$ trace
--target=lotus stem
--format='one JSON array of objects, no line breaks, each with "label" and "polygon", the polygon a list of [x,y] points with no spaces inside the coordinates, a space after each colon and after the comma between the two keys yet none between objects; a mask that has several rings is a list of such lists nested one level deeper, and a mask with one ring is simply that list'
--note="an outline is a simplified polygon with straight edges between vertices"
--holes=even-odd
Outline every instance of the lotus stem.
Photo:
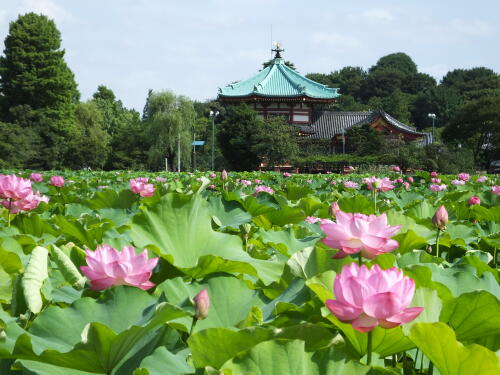
[{"label": "lotus stem", "polygon": [[368,332],[367,343],[367,365],[369,365],[371,364],[372,354],[372,331],[370,331]]},{"label": "lotus stem", "polygon": [[377,214],[377,193],[376,189],[377,188],[373,189],[373,193],[374,207],[374,213]]},{"label": "lotus stem", "polygon": [[10,227],[11,221],[11,214],[10,209],[11,211],[11,206],[12,202],[11,199],[8,199],[9,203],[8,212],[8,227]]},{"label": "lotus stem", "polygon": [[440,229],[437,229],[436,240],[436,256],[439,257],[439,243]]},{"label": "lotus stem", "polygon": [[358,265],[361,266],[362,266],[362,256],[360,251],[358,254]]},{"label": "lotus stem", "polygon": [[428,375],[432,375],[433,374],[433,370],[434,366],[432,362],[429,362]]},{"label": "lotus stem", "polygon": [[195,327],[196,324],[198,320],[199,319],[195,316],[193,316],[193,319],[189,334],[189,336],[191,336]]}]

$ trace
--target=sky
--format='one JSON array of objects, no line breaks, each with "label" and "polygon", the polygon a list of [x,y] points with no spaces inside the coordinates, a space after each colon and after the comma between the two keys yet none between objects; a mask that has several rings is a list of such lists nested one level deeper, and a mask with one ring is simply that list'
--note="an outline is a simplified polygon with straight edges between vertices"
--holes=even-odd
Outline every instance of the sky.
[{"label": "sky", "polygon": [[155,91],[167,90],[200,101],[216,98],[218,88],[235,81],[246,79],[256,73],[271,56],[272,42],[279,41],[285,49],[283,57],[293,62],[300,73],[328,73],[346,66],[360,66],[366,69],[375,64],[380,57],[395,52],[404,52],[412,58],[421,72],[429,73],[439,81],[448,70],[484,66],[500,73],[500,0],[357,0],[353,1],[317,0],[118,0],[0,0],[0,28],[1,52],[10,23],[19,15],[31,11],[44,14],[53,19],[61,33],[67,64],[74,73],[83,100],[88,100],[101,84],[111,88],[126,107],[142,111],[149,88]]}]

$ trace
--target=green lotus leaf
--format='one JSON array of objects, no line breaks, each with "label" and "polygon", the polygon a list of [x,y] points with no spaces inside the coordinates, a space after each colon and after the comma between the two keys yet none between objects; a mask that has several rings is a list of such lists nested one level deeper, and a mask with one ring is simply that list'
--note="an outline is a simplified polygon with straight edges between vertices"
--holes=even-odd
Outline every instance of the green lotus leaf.
[{"label": "green lotus leaf", "polygon": [[[187,363],[187,357],[188,353],[186,350],[180,353],[174,354],[166,349],[165,347],[158,347],[152,354],[144,358],[140,365],[140,370],[147,370],[147,375],[182,375],[188,373],[193,373],[194,369]],[[139,371],[136,370],[135,374]]]},{"label": "green lotus leaf", "polygon": [[293,228],[288,228],[284,230],[271,230],[267,231],[261,228],[257,233],[262,242],[269,244],[281,252],[281,253],[289,256],[299,251],[309,247],[313,247],[319,239],[319,236],[311,236],[297,239]]},{"label": "green lotus leaf", "polygon": [[234,357],[238,354],[247,350],[262,342],[278,338],[285,339],[299,339],[304,341],[306,350],[311,351],[318,350],[331,345],[334,335],[328,327],[307,323],[274,329],[269,328],[257,327],[248,328],[238,331],[220,328],[211,328],[200,331],[189,338],[188,344],[191,349],[193,362],[198,367],[203,367],[210,366],[215,368],[219,368],[227,361]]},{"label": "green lotus leaf", "polygon": [[42,247],[38,246],[33,249],[27,266],[22,278],[22,283],[21,281],[24,296],[28,309],[36,314],[41,311],[43,303],[41,292],[42,285],[44,281],[48,276],[48,250]]},{"label": "green lotus leaf", "polygon": [[70,308],[49,307],[34,320],[28,332],[18,337],[12,355],[16,358],[32,360],[83,371],[107,374],[119,367],[137,351],[157,341],[161,336],[162,324],[190,314],[168,303],[158,301],[147,293],[137,288],[129,287],[115,287],[105,292],[102,299],[96,300],[87,297],[76,301]]},{"label": "green lotus leaf", "polygon": [[219,327],[227,328],[234,327],[241,321],[245,319],[248,313],[253,306],[261,307],[265,304],[257,291],[249,288],[245,282],[229,275],[213,275],[208,277],[201,283],[184,283],[181,277],[166,281],[157,286],[157,292],[164,292],[168,301],[176,305],[181,305],[188,298],[193,299],[202,289],[207,288],[210,299],[210,306],[207,318],[196,323],[195,332],[208,328]]},{"label": "green lotus leaf", "polygon": [[440,321],[444,322],[454,329],[457,339],[461,341],[469,341],[488,336],[500,334],[500,301],[490,293],[483,291],[477,291],[463,294],[456,298],[446,301],[440,316]]},{"label": "green lotus leaf", "polygon": [[240,354],[223,365],[222,368],[224,374],[280,375],[284,374],[291,375],[369,375],[398,374],[392,371],[380,368],[373,368],[363,365],[356,361],[350,359],[341,351],[333,349],[327,349],[314,352],[306,352],[304,346],[304,342],[300,340],[273,340],[260,343],[246,352]]},{"label": "green lotus leaf", "polygon": [[240,204],[234,201],[226,201],[219,197],[210,197],[208,201],[209,201],[209,208],[210,212],[213,216],[217,217],[220,223],[221,227],[228,227],[238,228],[242,224],[249,223],[252,217],[250,214],[243,210]]},{"label": "green lotus leaf", "polygon": [[[143,248],[148,246],[176,267],[189,274],[194,273],[196,278],[218,270],[213,268],[209,269],[198,266],[202,257],[211,263],[217,257],[228,263],[237,262],[230,265],[235,272],[248,272],[248,270],[262,278],[268,283],[274,281],[268,279],[261,267],[279,272],[285,265],[251,258],[242,248],[242,240],[237,236],[216,232],[211,228],[211,218],[208,208],[208,204],[200,195],[188,196],[175,193],[171,193],[162,197],[157,205],[149,209],[143,208],[141,212],[133,218],[130,235],[137,247]],[[229,272],[225,269],[220,271]]]},{"label": "green lotus leaf", "polygon": [[500,366],[498,357],[495,353],[479,345],[473,344],[469,346],[465,346],[456,340],[455,332],[444,323],[417,323],[411,330],[410,338],[417,346],[432,362],[437,368],[441,375],[490,375],[500,373]]}]

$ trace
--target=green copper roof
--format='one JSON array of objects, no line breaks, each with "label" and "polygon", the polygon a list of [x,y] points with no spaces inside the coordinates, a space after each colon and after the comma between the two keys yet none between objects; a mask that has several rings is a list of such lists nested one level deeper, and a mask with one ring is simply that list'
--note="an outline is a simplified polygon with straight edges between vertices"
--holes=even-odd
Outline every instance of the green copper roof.
[{"label": "green copper roof", "polygon": [[339,88],[330,88],[324,85],[311,80],[301,75],[292,69],[285,65],[284,59],[280,58],[275,58],[270,65],[252,77],[246,80],[231,84],[219,89],[219,97],[247,97],[251,96],[274,97],[307,97],[317,99],[334,99],[341,95],[338,92]]}]

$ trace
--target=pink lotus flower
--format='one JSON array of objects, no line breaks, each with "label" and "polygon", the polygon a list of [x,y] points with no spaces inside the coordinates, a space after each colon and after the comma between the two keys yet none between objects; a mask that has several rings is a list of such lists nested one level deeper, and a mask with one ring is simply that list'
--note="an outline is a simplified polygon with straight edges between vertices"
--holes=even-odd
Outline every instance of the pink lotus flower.
[{"label": "pink lotus flower", "polygon": [[398,183],[402,183],[405,181],[401,178],[398,178],[393,181],[394,182]]},{"label": "pink lotus flower", "polygon": [[153,195],[155,190],[154,185],[152,184],[147,183],[149,179],[145,178],[137,178],[135,179],[130,179],[129,183],[131,191],[143,197],[149,197]]},{"label": "pink lotus flower", "polygon": [[384,179],[377,178],[373,176],[374,177],[368,178],[366,178],[362,181],[367,184],[368,190],[372,190],[375,189],[380,192],[380,191],[384,192],[389,191],[395,188],[395,187],[392,183],[392,181],[387,177],[382,178]]},{"label": "pink lotus flower", "polygon": [[212,184],[207,187],[211,190],[215,190],[215,186],[216,185]]},{"label": "pink lotus flower", "polygon": [[157,182],[162,183],[166,182],[167,180],[166,178],[159,176],[158,175],[155,179]]},{"label": "pink lotus flower", "polygon": [[400,229],[400,226],[391,226],[387,225],[387,217],[384,212],[381,216],[346,213],[339,210],[336,213],[336,223],[330,223],[322,224],[321,227],[326,236],[322,241],[329,247],[340,250],[335,256],[335,258],[343,258],[350,254],[355,254],[360,252],[365,257],[371,259],[380,254],[392,251],[399,246],[398,242],[390,238]]},{"label": "pink lotus flower", "polygon": [[256,184],[261,184],[262,181],[259,179],[255,179],[254,182]]},{"label": "pink lotus flower", "polygon": [[469,181],[470,177],[471,176],[467,173],[462,173],[458,174],[457,178],[462,181],[466,181],[465,182]]},{"label": "pink lotus flower", "polygon": [[492,193],[496,195],[500,195],[500,185],[496,185],[498,186],[492,186],[491,191],[492,189]]},{"label": "pink lotus flower", "polygon": [[437,177],[438,173],[434,171],[433,170],[430,174],[431,177]]},{"label": "pink lotus flower", "polygon": [[227,180],[228,178],[228,174],[226,170],[223,170],[221,173],[221,179],[223,180]]},{"label": "pink lotus flower", "polygon": [[436,211],[433,217],[432,218],[432,222],[434,226],[440,230],[442,230],[447,226],[445,225],[449,222],[448,213],[444,205],[441,205]]},{"label": "pink lotus flower", "polygon": [[481,183],[483,183],[487,181],[488,179],[487,177],[483,175],[483,176],[478,177],[476,181],[476,182]]},{"label": "pink lotus flower", "polygon": [[320,218],[312,216],[307,216],[305,220],[306,222],[310,224],[314,224],[320,221]]},{"label": "pink lotus flower", "polygon": [[11,214],[16,214],[22,211],[29,211],[34,209],[38,206],[40,202],[48,203],[49,201],[48,197],[44,196],[41,196],[39,192],[33,193],[32,191],[29,195],[22,199],[18,200],[4,200],[0,202],[1,205],[8,209]]},{"label": "pink lotus flower", "polygon": [[393,166],[392,169],[394,172],[400,172],[401,170],[399,166]]},{"label": "pink lotus flower", "polygon": [[437,192],[446,190],[447,187],[446,184],[440,184],[442,185],[435,184],[431,184],[430,187],[429,187],[432,192]]},{"label": "pink lotus flower", "polygon": [[350,181],[345,181],[343,184],[345,188],[353,189],[357,189],[359,185],[357,185],[359,184],[355,182],[348,180]]},{"label": "pink lotus flower", "polygon": [[403,186],[407,191],[410,190],[410,183],[408,182],[403,182]]},{"label": "pink lotus flower", "polygon": [[13,174],[14,175],[0,175],[0,198],[4,198],[10,200],[20,200],[25,198],[32,193],[32,184],[30,180],[19,177]]},{"label": "pink lotus flower", "polygon": [[210,304],[210,298],[207,290],[206,288],[202,290],[194,297],[195,309],[195,316],[198,320],[202,320],[207,318]]},{"label": "pink lotus flower", "polygon": [[409,307],[415,293],[415,284],[413,280],[403,275],[402,271],[394,267],[384,271],[376,264],[370,270],[363,264],[360,268],[355,262],[344,266],[340,274],[336,276],[334,283],[335,300],[328,299],[325,304],[332,314],[345,323],[351,323],[353,328],[361,332],[369,332],[378,326],[388,329],[413,321],[423,311],[423,307]]},{"label": "pink lotus flower", "polygon": [[255,187],[255,195],[256,195],[261,192],[264,192],[270,194],[274,194],[274,190],[271,188],[267,186],[263,185],[259,185]]},{"label": "pink lotus flower", "polygon": [[216,174],[215,173],[211,173],[210,172],[209,177],[213,179],[214,178],[216,178]]},{"label": "pink lotus flower", "polygon": [[414,181],[413,177],[409,176],[411,177],[408,177],[408,182],[410,183],[414,183]]},{"label": "pink lotus flower", "polygon": [[284,177],[288,177],[292,176],[292,174],[288,172],[284,172],[283,175]]},{"label": "pink lotus flower", "polygon": [[37,173],[31,173],[30,176],[30,180],[34,182],[42,182],[43,180],[43,176],[41,174]]},{"label": "pink lotus flower", "polygon": [[63,187],[65,183],[64,177],[60,176],[54,176],[50,177],[50,184],[56,187]]},{"label": "pink lotus flower", "polygon": [[431,182],[436,184],[440,184],[441,183],[441,179],[439,178],[431,178]]},{"label": "pink lotus flower", "polygon": [[476,196],[471,196],[473,197],[469,198],[468,203],[470,205],[479,205],[481,203],[480,198]]},{"label": "pink lotus flower", "polygon": [[456,179],[454,180],[453,181],[452,179],[451,184],[457,186],[465,185],[465,181],[464,180],[460,180]]},{"label": "pink lotus flower", "polygon": [[240,181],[242,185],[247,186],[251,185],[251,181],[249,181],[247,180],[243,179]]},{"label": "pink lotus flower", "polygon": [[134,248],[130,246],[124,246],[121,252],[105,244],[97,247],[95,251],[85,250],[87,266],[81,266],[80,268],[83,273],[90,281],[91,289],[96,290],[101,290],[109,288],[115,285],[125,285],[134,286],[146,290],[156,285],[149,281],[152,271],[158,262],[159,258],[148,259],[147,250],[144,250],[141,254],[136,255]]}]

